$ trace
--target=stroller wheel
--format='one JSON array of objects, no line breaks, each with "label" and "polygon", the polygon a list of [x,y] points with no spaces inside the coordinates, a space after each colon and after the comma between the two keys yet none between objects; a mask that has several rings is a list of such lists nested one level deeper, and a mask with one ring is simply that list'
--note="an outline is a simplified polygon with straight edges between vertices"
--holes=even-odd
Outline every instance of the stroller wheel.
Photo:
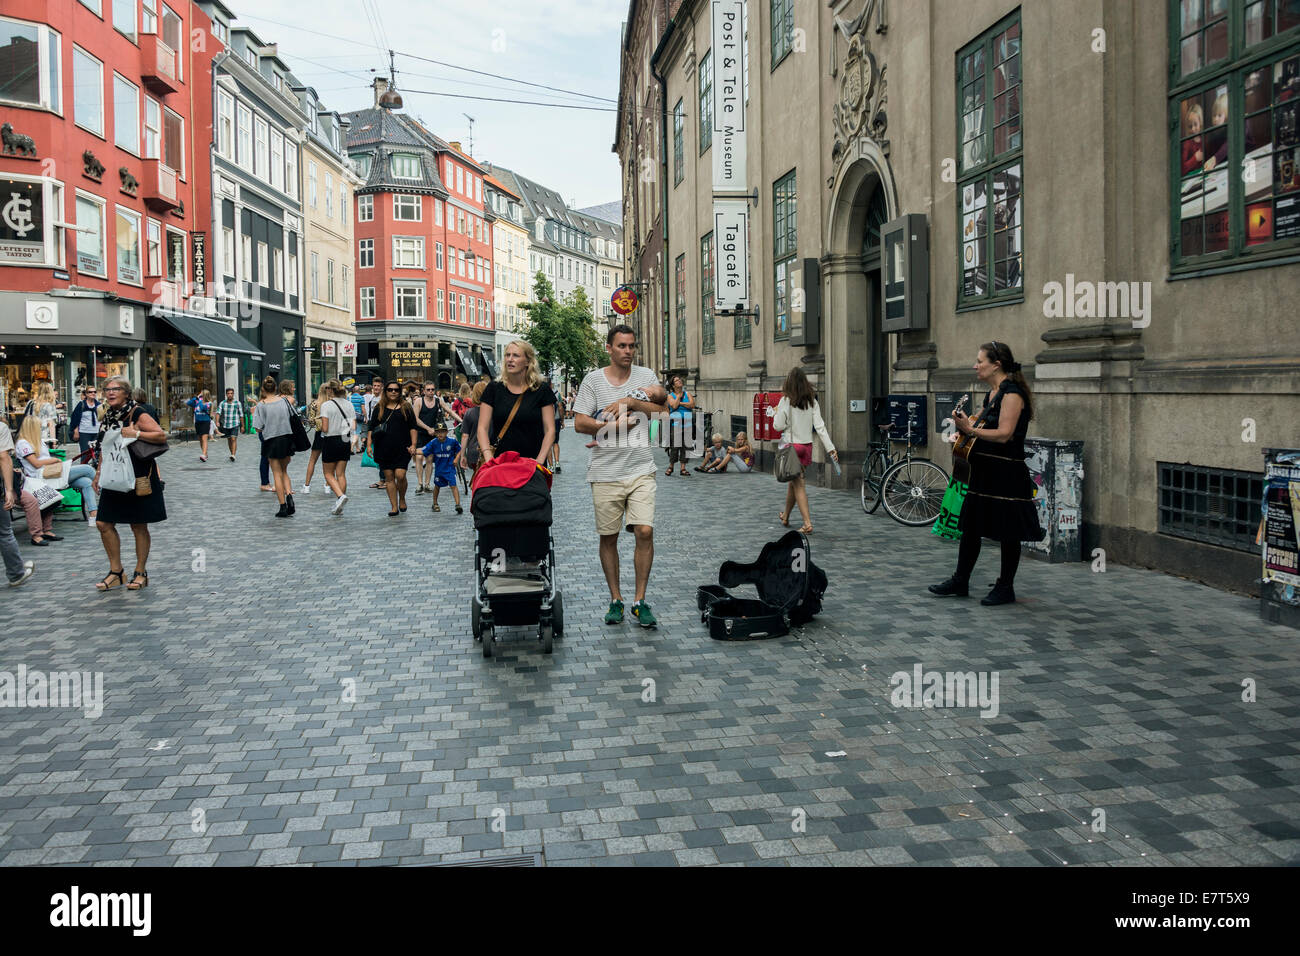
[{"label": "stroller wheel", "polygon": [[539,629],[539,635],[541,642],[542,652],[545,654],[551,654],[553,650],[554,627],[548,624],[543,624]]},{"label": "stroller wheel", "polygon": [[481,640],[481,606],[477,596],[472,600],[471,613],[471,622],[472,632],[475,640]]},{"label": "stroller wheel", "polygon": [[482,639],[482,652],[484,658],[492,658],[494,650],[494,629],[491,623],[483,626],[481,631]]},{"label": "stroller wheel", "polygon": [[563,604],[562,593],[557,590],[552,601],[552,616],[555,638],[562,638],[564,629],[563,624]]}]

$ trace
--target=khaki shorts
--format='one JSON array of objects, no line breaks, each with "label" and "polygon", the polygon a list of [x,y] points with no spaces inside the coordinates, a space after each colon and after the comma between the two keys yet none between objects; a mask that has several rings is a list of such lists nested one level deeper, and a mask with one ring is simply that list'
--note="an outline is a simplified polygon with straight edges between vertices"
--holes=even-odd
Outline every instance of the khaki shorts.
[{"label": "khaki shorts", "polygon": [[591,483],[597,531],[599,535],[614,535],[624,528],[631,532],[636,525],[653,527],[655,504],[656,481],[653,473],[629,479]]}]

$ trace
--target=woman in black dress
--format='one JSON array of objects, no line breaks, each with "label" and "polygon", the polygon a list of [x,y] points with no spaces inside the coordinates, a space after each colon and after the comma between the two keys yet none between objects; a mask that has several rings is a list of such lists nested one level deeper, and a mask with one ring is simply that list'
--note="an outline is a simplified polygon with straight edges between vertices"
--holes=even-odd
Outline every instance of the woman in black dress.
[{"label": "woman in black dress", "polygon": [[483,465],[507,451],[514,451],[524,458],[532,458],[540,465],[545,465],[551,445],[556,441],[556,428],[554,412],[555,395],[549,388],[544,387],[535,350],[528,342],[517,340],[507,345],[503,354],[503,366],[501,378],[489,384],[482,396],[478,426],[478,439]]},{"label": "woman in black dress", "polygon": [[135,539],[136,563],[132,577],[126,585],[128,590],[138,590],[148,585],[147,562],[151,546],[149,524],[166,521],[163,493],[164,485],[159,476],[156,457],[144,459],[130,454],[136,479],[148,477],[150,492],[146,494],[101,489],[99,485],[100,449],[108,429],[121,428],[122,436],[160,445],[166,441],[166,433],[153,418],[133,400],[131,383],[123,376],[112,376],[106,380],[104,387],[105,413],[95,447],[96,472],[92,488],[100,496],[96,523],[105,552],[110,562],[110,573],[95,586],[101,591],[110,591],[124,584],[124,569],[121,559],[121,542],[116,524],[129,523]]},{"label": "woman in black dress", "polygon": [[406,472],[412,455],[416,452],[416,418],[410,403],[402,399],[400,386],[396,381],[385,384],[383,399],[375,405],[370,421],[367,439],[369,453],[381,471],[392,510],[387,514],[391,517],[407,510],[405,499],[407,484]]},{"label": "woman in black dress", "polygon": [[1027,382],[1008,345],[993,340],[980,347],[974,368],[979,380],[991,386],[980,420],[973,421],[960,411],[953,414],[954,424],[963,435],[974,435],[977,441],[971,452],[969,488],[959,519],[961,538],[956,572],[949,580],[929,587],[933,594],[967,596],[969,580],[981,549],[981,539],[986,537],[1001,542],[1001,573],[994,587],[980,603],[988,606],[1015,602],[1014,579],[1021,556],[1021,541],[1041,541],[1043,536],[1033,499],[1035,487],[1025,463],[1024,441],[1032,415],[1032,397]]}]

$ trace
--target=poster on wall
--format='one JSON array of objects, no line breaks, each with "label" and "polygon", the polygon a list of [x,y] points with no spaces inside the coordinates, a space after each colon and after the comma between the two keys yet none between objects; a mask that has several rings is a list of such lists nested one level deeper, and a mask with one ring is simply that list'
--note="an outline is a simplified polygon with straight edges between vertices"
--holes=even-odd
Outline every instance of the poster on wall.
[{"label": "poster on wall", "polygon": [[1267,468],[1264,506],[1263,565],[1263,579],[1300,587],[1300,463],[1270,463]]},{"label": "poster on wall", "polygon": [[322,343],[323,347],[323,357],[336,357],[336,343],[332,341],[327,340]]}]

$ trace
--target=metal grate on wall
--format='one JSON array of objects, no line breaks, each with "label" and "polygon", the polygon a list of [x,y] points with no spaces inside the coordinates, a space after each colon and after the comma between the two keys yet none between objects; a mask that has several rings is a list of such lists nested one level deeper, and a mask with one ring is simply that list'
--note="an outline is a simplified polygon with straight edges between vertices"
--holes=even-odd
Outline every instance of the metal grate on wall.
[{"label": "metal grate on wall", "polygon": [[1158,462],[1158,530],[1163,533],[1247,552],[1257,550],[1255,539],[1260,521],[1264,474],[1183,464]]}]

